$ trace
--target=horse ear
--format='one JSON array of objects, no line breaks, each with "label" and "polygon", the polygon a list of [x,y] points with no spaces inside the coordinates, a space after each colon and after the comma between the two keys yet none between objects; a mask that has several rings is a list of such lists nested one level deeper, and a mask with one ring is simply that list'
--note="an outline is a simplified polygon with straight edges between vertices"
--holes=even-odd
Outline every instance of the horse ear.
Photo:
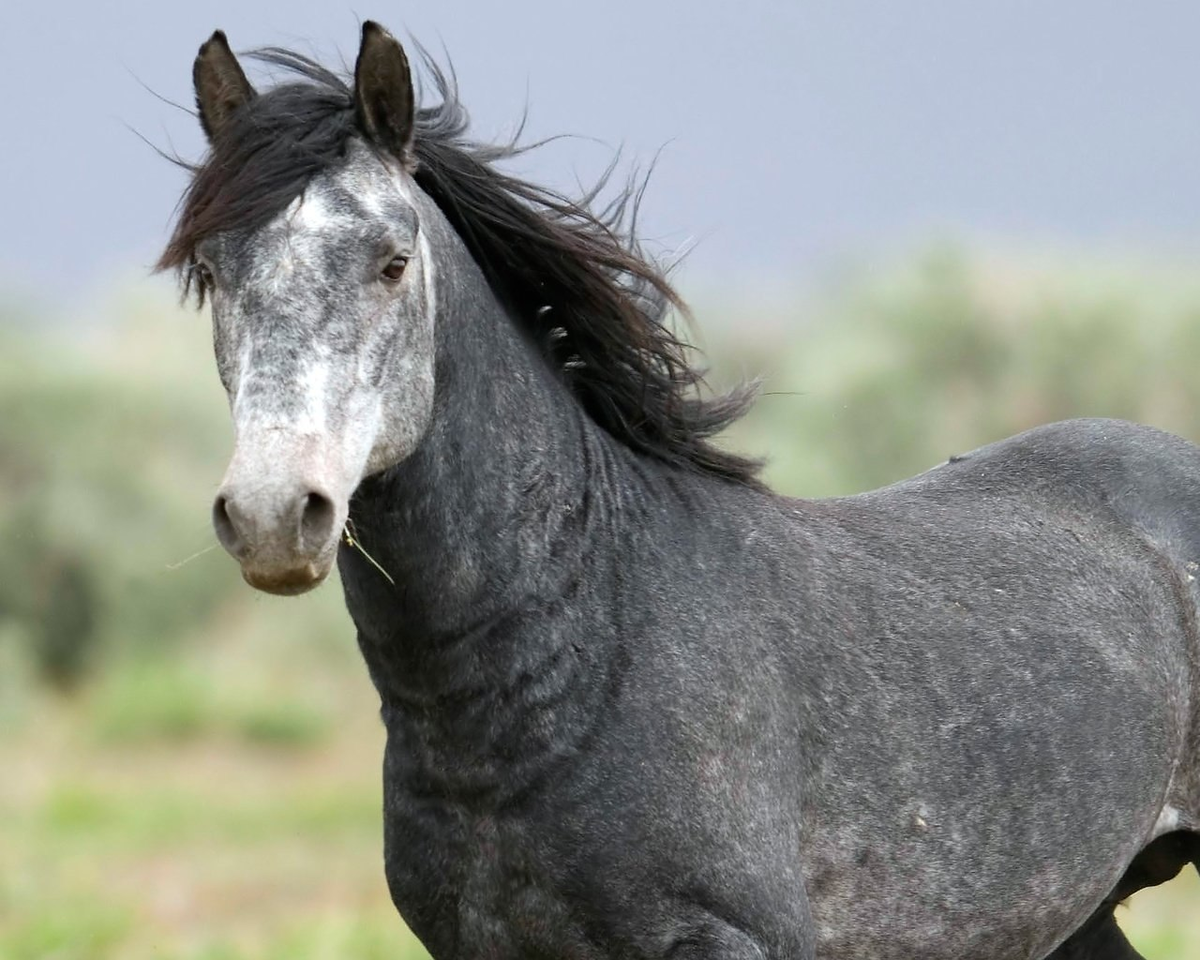
[{"label": "horse ear", "polygon": [[218,29],[201,47],[193,65],[193,80],[200,122],[210,143],[218,136],[232,114],[257,95],[230,48],[225,34]]},{"label": "horse ear", "polygon": [[388,151],[409,167],[413,167],[412,148],[414,132],[414,96],[408,60],[401,45],[381,25],[367,20],[362,26],[362,39],[355,69],[355,109],[358,127],[369,140]]}]

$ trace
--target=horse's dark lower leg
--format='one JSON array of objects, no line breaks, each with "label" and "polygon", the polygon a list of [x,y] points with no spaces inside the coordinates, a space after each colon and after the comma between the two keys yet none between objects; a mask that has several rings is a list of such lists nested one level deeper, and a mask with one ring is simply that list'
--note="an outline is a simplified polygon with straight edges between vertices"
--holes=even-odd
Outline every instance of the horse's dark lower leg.
[{"label": "horse's dark lower leg", "polygon": [[1095,914],[1085,925],[1052,953],[1046,960],[1144,960],[1128,941],[1116,922],[1111,905],[1101,909],[1108,912]]},{"label": "horse's dark lower leg", "polygon": [[1112,914],[1116,904],[1142,889],[1160,884],[1174,878],[1187,863],[1192,862],[1200,871],[1200,834],[1180,831],[1159,837],[1140,852],[1130,865],[1110,897],[1082,927],[1049,956],[1046,960],[1141,960],[1141,956],[1129,943]]},{"label": "horse's dark lower leg", "polygon": [[1189,862],[1200,866],[1200,834],[1186,831],[1177,831],[1158,838],[1141,851],[1131,864],[1114,892],[1113,900],[1121,900],[1144,888],[1158,885],[1174,878]]}]

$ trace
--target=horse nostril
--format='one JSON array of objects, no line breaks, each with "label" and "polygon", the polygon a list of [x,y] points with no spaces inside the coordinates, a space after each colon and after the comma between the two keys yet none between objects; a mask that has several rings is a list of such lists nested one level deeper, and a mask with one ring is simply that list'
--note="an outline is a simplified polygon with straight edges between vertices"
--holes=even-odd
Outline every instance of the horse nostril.
[{"label": "horse nostril", "polygon": [[306,546],[319,549],[325,545],[333,531],[335,512],[334,504],[330,498],[319,492],[311,491],[302,498],[301,503],[300,529],[302,540]]},{"label": "horse nostril", "polygon": [[244,557],[247,547],[245,536],[238,522],[238,512],[225,495],[218,495],[214,502],[212,512],[213,525],[218,540],[227,551],[239,560]]}]

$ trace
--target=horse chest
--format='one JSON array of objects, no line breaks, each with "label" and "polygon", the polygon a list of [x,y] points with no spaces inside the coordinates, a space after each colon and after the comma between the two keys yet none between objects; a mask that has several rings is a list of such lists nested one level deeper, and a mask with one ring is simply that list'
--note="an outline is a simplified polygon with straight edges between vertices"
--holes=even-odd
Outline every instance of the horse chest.
[{"label": "horse chest", "polygon": [[472,813],[447,805],[406,814],[393,809],[388,825],[387,876],[393,899],[405,920],[436,958],[483,957],[493,960],[569,956],[586,959],[603,956],[587,940],[566,899],[555,888],[552,873],[541,860],[539,839],[527,826],[487,814]]}]

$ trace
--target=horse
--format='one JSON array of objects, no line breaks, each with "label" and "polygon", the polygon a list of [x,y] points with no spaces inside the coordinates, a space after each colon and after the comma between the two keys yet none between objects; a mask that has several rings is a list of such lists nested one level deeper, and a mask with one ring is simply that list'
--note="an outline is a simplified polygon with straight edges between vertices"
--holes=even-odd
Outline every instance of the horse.
[{"label": "horse", "polygon": [[345,78],[286,48],[251,52],[285,78],[259,92],[219,30],[199,49],[192,76],[208,152],[192,173],[159,268],[178,270],[183,293],[211,303],[216,364],[232,409],[235,448],[212,509],[216,535],[253,588],[287,596],[314,588],[336,566],[386,729],[383,818],[385,876],[397,910],[435,958],[670,958],[674,960],[1127,960],[1138,956],[1113,919],[1119,901],[1200,862],[1200,584],[1200,449],[1175,436],[1121,421],[1081,420],[1048,425],[950,459],[919,476],[869,493],[825,500],[787,499],[764,486],[757,463],[721,447],[716,435],[749,407],[752,389],[714,394],[670,316],[686,307],[629,228],[630,191],[606,209],[592,194],[579,202],[511,175],[502,164],[518,147],[473,142],[455,84],[425,55],[438,101],[419,104],[405,50],[382,26],[366,21],[352,75]]}]

